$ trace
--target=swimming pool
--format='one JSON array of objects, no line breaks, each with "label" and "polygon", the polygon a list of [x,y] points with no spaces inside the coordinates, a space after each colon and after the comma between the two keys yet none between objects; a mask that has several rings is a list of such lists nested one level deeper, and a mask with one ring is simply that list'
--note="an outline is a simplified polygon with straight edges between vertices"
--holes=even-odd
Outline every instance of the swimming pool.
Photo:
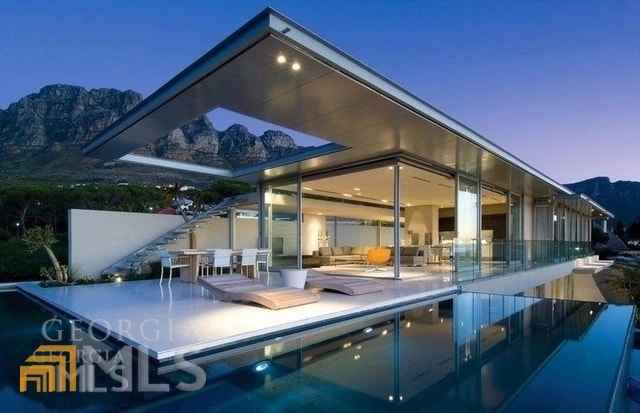
[{"label": "swimming pool", "polygon": [[[131,356],[121,344],[110,342],[57,316],[17,291],[0,293],[1,344],[5,354],[1,362],[0,397],[5,411],[12,409],[31,411],[174,411],[178,410],[231,412],[250,411],[360,412],[383,411],[537,411],[560,410],[604,411],[623,397],[615,392],[627,366],[634,312],[632,306],[495,295],[466,293],[374,314],[284,337],[272,337],[260,342],[201,358],[195,369],[191,363],[155,366],[146,362],[145,354],[131,348]],[[34,383],[27,383],[27,392],[19,392],[21,368],[30,354],[47,340],[57,345],[72,344],[86,353],[78,356],[78,392],[37,392]],[[95,351],[96,359],[87,361],[87,348]],[[81,370],[87,363],[93,368]]]}]

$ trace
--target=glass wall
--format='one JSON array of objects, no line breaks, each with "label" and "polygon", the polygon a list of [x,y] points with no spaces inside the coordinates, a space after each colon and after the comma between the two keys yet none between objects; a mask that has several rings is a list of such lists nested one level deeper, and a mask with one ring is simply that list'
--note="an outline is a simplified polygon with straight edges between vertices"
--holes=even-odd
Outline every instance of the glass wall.
[{"label": "glass wall", "polygon": [[479,190],[477,181],[459,176],[456,200],[456,232],[457,236],[454,245],[454,259],[455,269],[457,273],[457,281],[464,281],[471,280],[479,276],[479,256],[478,247],[479,227],[478,223],[479,211]]},{"label": "glass wall", "polygon": [[298,267],[298,258],[300,247],[298,204],[298,186],[295,182],[286,184],[272,185],[265,185],[263,231],[262,247],[271,249],[271,259],[273,267]]},{"label": "glass wall", "polygon": [[[367,271],[367,250],[376,247],[389,248],[391,258],[381,269],[390,275],[424,275],[428,272],[445,272],[447,280],[451,280],[452,265],[450,260],[455,222],[454,210],[455,198],[455,180],[453,175],[435,170],[427,170],[407,163],[385,162],[366,168],[355,168],[351,171],[341,171],[340,175],[330,174],[303,178],[302,185],[301,251],[303,256],[317,257],[321,267],[330,266],[336,271]],[[398,233],[395,234],[394,224],[396,219],[393,201],[398,195]],[[397,174],[398,186],[397,195],[394,189]]]},{"label": "glass wall", "polygon": [[477,279],[483,276],[501,275],[571,259],[577,254],[571,251],[585,252],[584,245],[574,245],[578,237],[580,214],[566,205],[555,204],[547,198],[534,199],[532,240],[524,241],[523,196],[480,184],[480,180],[471,176],[456,176],[450,172],[408,160],[385,160],[376,163],[301,178],[300,182],[268,183],[263,185],[265,196],[264,200],[261,245],[272,249],[272,264],[276,267],[332,267],[333,271],[369,272],[368,250],[382,247],[390,250],[389,260],[376,267],[376,271],[385,271],[387,276],[409,277],[430,274],[442,275],[448,281],[461,282]]},{"label": "glass wall", "polygon": [[400,164],[400,204],[401,218],[404,223],[404,236],[401,240],[400,273],[408,276],[422,272],[441,274],[451,279],[452,266],[450,257],[455,230],[455,216],[453,212],[455,204],[455,179],[452,174],[434,169],[430,170],[407,164]]},{"label": "glass wall", "polygon": [[514,194],[510,194],[509,213],[510,217],[509,222],[509,240],[523,240],[522,233],[523,230],[521,196]]},{"label": "glass wall", "polygon": [[507,269],[509,271],[518,271],[522,270],[525,260],[525,252],[523,236],[522,204],[520,195],[510,194],[509,211],[509,219],[508,223],[509,227],[509,233],[508,242],[506,247]]},{"label": "glass wall", "polygon": [[[354,168],[350,171],[302,178],[302,193],[301,250],[303,257],[311,257],[310,261],[316,265],[354,271],[366,271],[368,250],[377,247],[393,248],[394,242],[394,166],[388,162],[366,167]],[[391,260],[379,269],[393,274]]]},{"label": "glass wall", "polygon": [[481,206],[481,224],[480,247],[480,257],[482,269],[482,276],[488,276],[500,274],[504,274],[506,270],[507,258],[507,246],[508,240],[507,197],[506,192],[491,188],[482,187]]},{"label": "glass wall", "polygon": [[545,262],[547,257],[553,256],[552,249],[552,245],[549,241],[553,240],[553,214],[552,205],[549,200],[545,198],[546,199],[538,199],[534,201],[534,240],[540,241],[531,250],[531,260],[534,264],[538,262]]}]

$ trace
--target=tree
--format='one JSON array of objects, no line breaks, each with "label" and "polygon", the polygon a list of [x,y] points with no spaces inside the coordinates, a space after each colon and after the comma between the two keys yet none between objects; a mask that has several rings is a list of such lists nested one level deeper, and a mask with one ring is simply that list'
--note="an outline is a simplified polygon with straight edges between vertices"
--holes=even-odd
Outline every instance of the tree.
[{"label": "tree", "polygon": [[177,209],[186,223],[188,219],[184,210],[180,204],[180,199],[184,198],[183,196],[182,185],[175,181],[174,185],[170,186],[165,189],[163,200],[165,204],[171,207],[177,208]]},{"label": "tree", "polygon": [[27,229],[27,224],[26,220],[29,209],[33,206],[39,205],[42,194],[45,190],[43,186],[33,185],[25,185],[21,186],[15,186],[2,188],[0,191],[0,197],[4,199],[4,203],[3,208],[18,221],[19,225],[18,226],[24,235]]},{"label": "tree", "polygon": [[609,241],[609,235],[601,230],[600,228],[594,227],[592,229],[592,236],[591,234],[592,243],[594,244],[598,243],[605,244]]},{"label": "tree", "polygon": [[51,247],[57,240],[54,234],[53,229],[49,226],[44,227],[34,227],[27,230],[21,239],[26,245],[28,250],[32,253],[42,248],[46,251],[53,266],[57,281],[64,284],[68,283],[68,274],[66,269],[61,266]]},{"label": "tree", "polygon": [[640,220],[637,220],[630,224],[630,225],[627,231],[627,237],[631,240],[640,240]]},{"label": "tree", "polygon": [[613,231],[618,237],[623,238],[624,238],[625,234],[625,229],[624,225],[621,221],[617,221],[616,225]]}]

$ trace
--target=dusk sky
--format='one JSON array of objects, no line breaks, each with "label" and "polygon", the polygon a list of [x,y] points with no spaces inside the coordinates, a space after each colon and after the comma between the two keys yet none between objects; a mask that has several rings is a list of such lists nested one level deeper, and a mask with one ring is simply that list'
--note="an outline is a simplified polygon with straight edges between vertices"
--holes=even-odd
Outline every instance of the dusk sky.
[{"label": "dusk sky", "polygon": [[[612,181],[625,180],[640,181],[640,6],[640,0],[464,1],[263,1],[251,0],[211,1],[60,1],[0,0],[0,109],[49,84],[63,83],[91,88],[133,89],[146,97],[264,8],[271,6],[329,42],[560,183],[570,183],[597,176],[608,176]],[[213,124],[218,130],[229,126]]]}]

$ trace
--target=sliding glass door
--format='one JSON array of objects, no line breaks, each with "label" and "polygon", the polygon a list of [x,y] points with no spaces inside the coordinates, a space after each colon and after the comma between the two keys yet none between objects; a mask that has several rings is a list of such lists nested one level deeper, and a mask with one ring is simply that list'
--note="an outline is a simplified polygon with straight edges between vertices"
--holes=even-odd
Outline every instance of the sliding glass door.
[{"label": "sliding glass door", "polygon": [[457,280],[462,281],[471,280],[479,276],[479,254],[478,250],[479,228],[479,188],[478,181],[458,176],[456,202],[456,237],[454,241],[454,260]]}]

